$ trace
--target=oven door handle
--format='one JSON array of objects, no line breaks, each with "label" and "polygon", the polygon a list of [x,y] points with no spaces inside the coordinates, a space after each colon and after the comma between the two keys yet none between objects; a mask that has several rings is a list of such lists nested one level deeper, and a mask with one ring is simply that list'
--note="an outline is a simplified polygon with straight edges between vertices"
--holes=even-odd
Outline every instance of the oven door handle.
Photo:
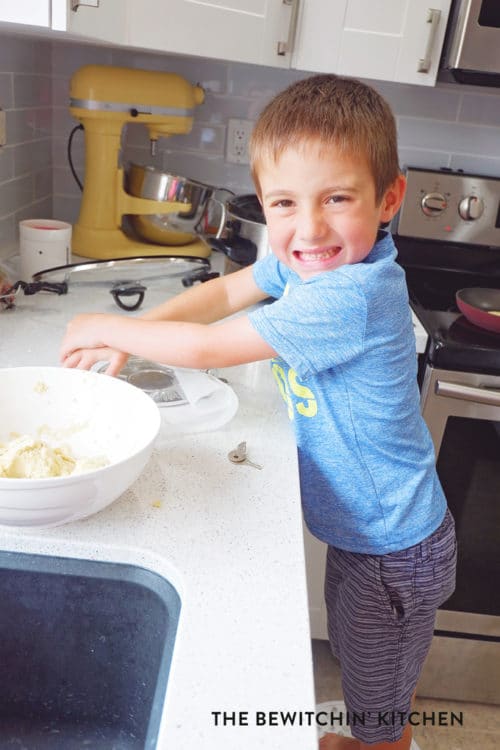
[{"label": "oven door handle", "polygon": [[441,396],[493,406],[500,406],[500,391],[498,390],[481,387],[474,387],[456,383],[437,380],[435,387],[435,393]]}]

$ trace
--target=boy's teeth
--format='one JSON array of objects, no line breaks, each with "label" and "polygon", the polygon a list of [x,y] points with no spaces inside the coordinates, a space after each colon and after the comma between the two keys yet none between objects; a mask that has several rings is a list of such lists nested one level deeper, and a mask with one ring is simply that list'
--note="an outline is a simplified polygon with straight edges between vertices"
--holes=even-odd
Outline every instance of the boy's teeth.
[{"label": "boy's teeth", "polygon": [[338,249],[331,249],[321,252],[313,252],[301,251],[300,255],[303,259],[314,260],[320,260],[327,259],[336,255]]}]

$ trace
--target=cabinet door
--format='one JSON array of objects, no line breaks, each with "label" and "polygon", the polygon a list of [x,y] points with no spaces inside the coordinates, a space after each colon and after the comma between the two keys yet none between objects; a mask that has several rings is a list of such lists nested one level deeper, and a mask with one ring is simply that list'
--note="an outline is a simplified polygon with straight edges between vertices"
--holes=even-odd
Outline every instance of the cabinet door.
[{"label": "cabinet door", "polygon": [[278,43],[293,44],[295,14],[299,0],[171,0],[167,3],[162,0],[129,0],[129,43],[135,47],[237,61],[282,67],[290,67],[290,51],[285,50],[279,55]]},{"label": "cabinet door", "polygon": [[324,0],[303,0],[300,7],[295,49],[292,56],[292,67],[302,70],[320,72],[338,72],[339,55],[348,0],[338,0],[334,2],[325,3]]},{"label": "cabinet door", "polygon": [[292,62],[293,67],[309,70],[337,73],[350,76],[431,85],[435,83],[451,0],[433,0],[428,4],[422,0],[341,0],[328,6],[321,0],[305,0],[299,19],[299,29],[296,52]]},{"label": "cabinet door", "polygon": [[0,22],[6,22],[24,24],[35,26],[46,27],[50,26],[50,4],[49,0],[0,0]]},{"label": "cabinet door", "polygon": [[129,0],[82,0],[78,3],[74,3],[70,0],[52,0],[52,29],[68,31],[72,35],[118,44],[127,44],[128,40],[127,28]]},{"label": "cabinet door", "polygon": [[451,0],[431,0],[427,3],[413,0],[408,5],[406,16],[402,32],[402,39],[397,64],[395,80],[400,82],[417,83],[428,85],[434,85],[437,77],[451,3]]}]

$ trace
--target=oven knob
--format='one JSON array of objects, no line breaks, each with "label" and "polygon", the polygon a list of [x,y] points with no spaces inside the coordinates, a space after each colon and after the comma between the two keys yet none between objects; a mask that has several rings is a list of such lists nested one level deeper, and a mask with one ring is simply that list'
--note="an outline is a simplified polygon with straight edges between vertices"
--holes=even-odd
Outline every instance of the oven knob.
[{"label": "oven knob", "polygon": [[479,219],[482,215],[484,211],[484,202],[480,197],[472,195],[468,195],[461,200],[459,204],[459,213],[461,218],[468,221]]},{"label": "oven knob", "polygon": [[446,198],[442,193],[432,192],[424,195],[421,201],[421,205],[423,213],[428,216],[436,216],[442,213],[448,206]]}]

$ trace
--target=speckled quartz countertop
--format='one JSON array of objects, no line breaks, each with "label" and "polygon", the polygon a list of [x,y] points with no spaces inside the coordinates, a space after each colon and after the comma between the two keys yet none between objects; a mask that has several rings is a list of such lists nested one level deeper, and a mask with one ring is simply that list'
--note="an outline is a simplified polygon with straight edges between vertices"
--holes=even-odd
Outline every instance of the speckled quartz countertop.
[{"label": "speckled quartz countertop", "polygon": [[[0,528],[0,547],[5,550],[135,564],[165,576],[179,591],[182,607],[157,749],[252,750],[257,748],[303,750],[316,749],[316,729],[307,722],[291,727],[274,720],[269,712],[315,710],[299,488],[294,439],[285,410],[270,374],[268,362],[220,370],[240,399],[238,413],[229,423],[212,432],[179,434],[164,423],[151,461],[134,485],[107,509],[87,519],[51,529],[31,531]],[[79,311],[119,312],[107,290],[75,285],[64,297],[46,294],[18,296],[16,309],[0,312],[0,366],[57,365],[57,354],[66,321]],[[230,463],[226,454],[244,439],[251,459],[263,466],[262,470]],[[183,289],[178,278],[147,294],[146,308]],[[244,712],[242,719],[217,726],[213,712]],[[256,712],[265,712],[266,724],[259,725]]]}]

